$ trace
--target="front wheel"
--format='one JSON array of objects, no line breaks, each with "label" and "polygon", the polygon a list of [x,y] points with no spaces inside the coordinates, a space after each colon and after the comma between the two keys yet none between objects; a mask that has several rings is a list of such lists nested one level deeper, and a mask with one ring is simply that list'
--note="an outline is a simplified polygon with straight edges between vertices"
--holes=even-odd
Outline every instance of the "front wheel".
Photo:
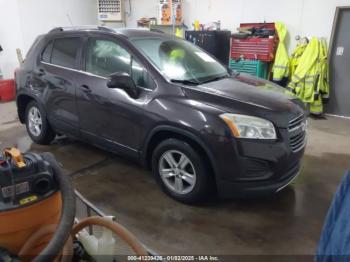
[{"label": "front wheel", "polygon": [[29,135],[34,142],[38,144],[46,145],[50,143],[55,137],[55,133],[54,132],[51,128],[47,120],[45,112],[39,104],[35,101],[31,101],[26,108],[26,128]]},{"label": "front wheel", "polygon": [[173,198],[181,202],[192,204],[198,203],[204,201],[210,194],[212,188],[211,177],[208,166],[203,158],[199,153],[186,142],[176,139],[167,139],[159,144],[154,151],[152,158],[152,169],[155,176],[163,191]]}]

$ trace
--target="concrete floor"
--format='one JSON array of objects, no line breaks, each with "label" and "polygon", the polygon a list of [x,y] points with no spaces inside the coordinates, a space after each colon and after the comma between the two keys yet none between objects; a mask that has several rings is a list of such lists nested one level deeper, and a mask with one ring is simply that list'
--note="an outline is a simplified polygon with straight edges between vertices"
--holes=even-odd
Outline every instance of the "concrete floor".
[{"label": "concrete floor", "polygon": [[33,145],[26,133],[25,127],[17,123],[14,103],[0,104],[0,147],[17,145],[20,149],[39,152],[48,151],[52,152],[62,164],[67,175],[74,172],[73,180],[76,188],[92,202],[108,214],[115,215],[118,221],[128,228],[148,246],[160,254],[215,254],[219,255],[230,254],[283,255],[310,255],[314,254],[326,213],[333,195],[342,177],[350,166],[350,120],[330,117],[326,120],[310,120],[309,139],[301,175],[297,178],[293,184],[278,194],[262,199],[240,201],[215,199],[204,206],[198,207],[188,206],[175,202],[162,193],[149,172],[130,162],[112,154],[82,143],[63,138],[57,140],[50,146]]}]

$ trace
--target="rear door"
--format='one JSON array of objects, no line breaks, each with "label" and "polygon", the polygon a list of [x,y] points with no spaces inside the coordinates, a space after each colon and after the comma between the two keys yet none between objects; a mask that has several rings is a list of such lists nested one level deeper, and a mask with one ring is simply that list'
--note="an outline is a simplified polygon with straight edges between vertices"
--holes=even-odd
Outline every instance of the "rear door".
[{"label": "rear door", "polygon": [[82,38],[78,36],[71,36],[67,37],[55,38],[48,43],[42,54],[40,64],[37,73],[46,84],[47,91],[45,104],[48,117],[51,124],[56,129],[66,134],[79,135],[79,127],[78,114],[75,95],[76,91],[76,79],[80,76],[79,72],[79,68],[83,42]]}]

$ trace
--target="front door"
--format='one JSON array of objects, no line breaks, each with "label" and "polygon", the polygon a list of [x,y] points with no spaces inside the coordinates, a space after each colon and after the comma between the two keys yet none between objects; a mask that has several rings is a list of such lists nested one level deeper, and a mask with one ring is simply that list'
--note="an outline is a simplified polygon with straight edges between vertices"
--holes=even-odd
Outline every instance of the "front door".
[{"label": "front door", "polygon": [[350,76],[349,72],[350,64],[350,32],[349,28],[350,22],[350,7],[348,8],[339,8],[335,23],[335,27],[333,30],[333,39],[332,48],[330,54],[330,100],[326,108],[327,113],[350,117],[350,105],[349,101],[350,93]]},{"label": "front door", "polygon": [[140,88],[141,93],[139,97],[135,99],[131,98],[124,90],[108,88],[107,83],[109,75],[116,72],[123,72],[132,75],[133,61],[132,55],[118,42],[112,38],[101,38],[93,37],[88,40],[85,56],[85,77],[81,77],[77,91],[77,101],[79,113],[80,126],[80,130],[83,136],[91,142],[102,144],[113,151],[121,151],[125,154],[137,157],[140,146],[140,134],[143,124],[143,108],[148,94],[151,90]]}]

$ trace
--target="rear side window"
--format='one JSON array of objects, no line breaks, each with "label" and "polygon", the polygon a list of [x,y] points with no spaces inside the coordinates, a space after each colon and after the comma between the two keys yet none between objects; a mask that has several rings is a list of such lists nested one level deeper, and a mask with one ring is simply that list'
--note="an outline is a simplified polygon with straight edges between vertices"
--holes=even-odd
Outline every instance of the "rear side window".
[{"label": "rear side window", "polygon": [[44,62],[50,63],[51,61],[51,56],[53,44],[53,41],[50,41],[45,48],[42,54],[41,60]]},{"label": "rear side window", "polygon": [[51,63],[57,65],[69,68],[73,68],[74,70],[77,66],[77,62],[76,64],[78,52],[81,45],[81,39],[79,38],[63,38],[61,39],[55,39],[51,59]]}]

